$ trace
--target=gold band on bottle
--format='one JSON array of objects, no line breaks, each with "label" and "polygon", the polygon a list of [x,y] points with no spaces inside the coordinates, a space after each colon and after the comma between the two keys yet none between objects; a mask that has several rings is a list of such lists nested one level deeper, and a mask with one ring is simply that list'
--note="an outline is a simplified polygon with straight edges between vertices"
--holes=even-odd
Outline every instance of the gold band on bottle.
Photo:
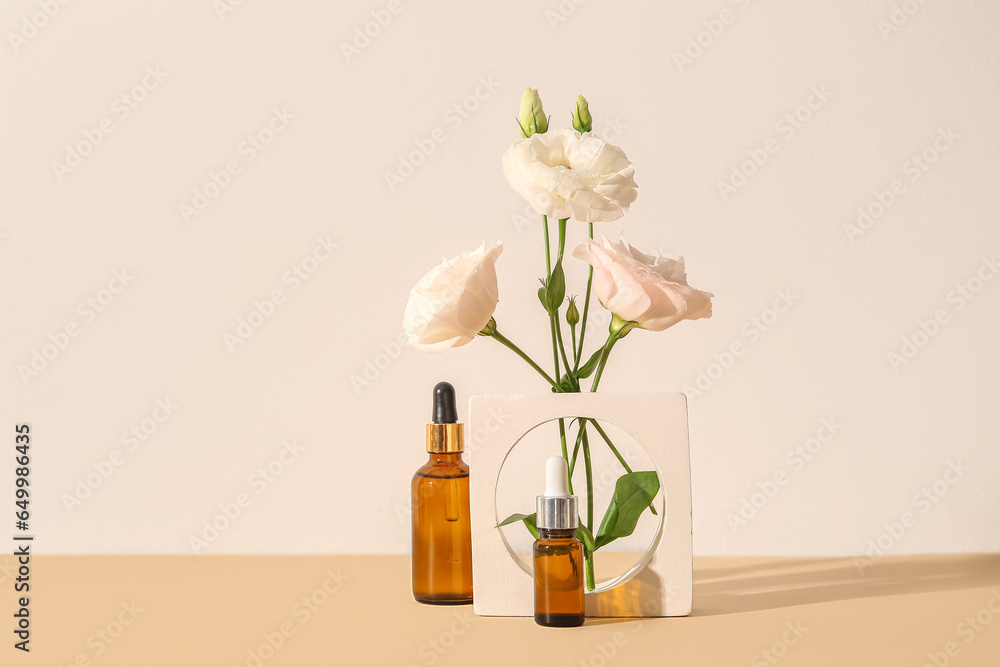
[{"label": "gold band on bottle", "polygon": [[441,453],[455,453],[464,451],[464,431],[462,423],[427,423],[426,428],[426,448],[428,452]]}]

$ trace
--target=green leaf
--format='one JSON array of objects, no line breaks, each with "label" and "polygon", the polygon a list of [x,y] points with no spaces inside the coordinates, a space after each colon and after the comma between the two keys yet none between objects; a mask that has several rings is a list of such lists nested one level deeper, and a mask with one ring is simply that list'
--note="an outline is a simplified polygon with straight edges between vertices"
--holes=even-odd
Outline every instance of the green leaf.
[{"label": "green leaf", "polygon": [[543,286],[539,288],[537,293],[540,302],[542,306],[548,310],[546,304],[546,289],[543,284]]},{"label": "green leaf", "polygon": [[596,546],[594,536],[584,523],[580,522],[576,531],[576,536],[583,545],[585,553],[591,553],[596,550]]},{"label": "green leaf", "polygon": [[624,474],[617,480],[613,497],[599,528],[595,541],[596,548],[601,548],[618,538],[631,535],[634,531],[640,516],[658,493],[660,484],[657,474],[652,471],[638,471]]},{"label": "green leaf", "polygon": [[498,528],[521,520],[535,539],[538,539],[539,533],[536,524],[536,513],[529,514],[531,515],[515,513],[508,517],[495,527]]},{"label": "green leaf", "polygon": [[545,297],[544,304],[549,314],[557,312],[564,300],[566,289],[564,272],[560,263],[556,264],[545,287]]},{"label": "green leaf", "polygon": [[604,347],[598,349],[577,373],[577,377],[581,379],[589,377],[597,367],[604,350]]}]

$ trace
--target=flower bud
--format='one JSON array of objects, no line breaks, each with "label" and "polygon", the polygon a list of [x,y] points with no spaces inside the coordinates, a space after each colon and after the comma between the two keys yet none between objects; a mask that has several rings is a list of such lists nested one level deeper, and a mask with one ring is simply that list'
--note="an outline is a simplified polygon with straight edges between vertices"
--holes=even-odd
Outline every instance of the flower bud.
[{"label": "flower bud", "polygon": [[575,109],[572,116],[572,120],[574,129],[582,134],[592,130],[593,119],[589,111],[589,106],[587,101],[582,95],[578,95]]},{"label": "flower bud", "polygon": [[576,326],[580,321],[580,314],[575,303],[575,298],[569,298],[568,307],[566,313],[566,322],[572,327]]},{"label": "flower bud", "polygon": [[528,87],[522,95],[518,120],[521,134],[525,139],[535,134],[544,134],[548,128],[548,121],[543,109],[542,103],[537,90]]}]

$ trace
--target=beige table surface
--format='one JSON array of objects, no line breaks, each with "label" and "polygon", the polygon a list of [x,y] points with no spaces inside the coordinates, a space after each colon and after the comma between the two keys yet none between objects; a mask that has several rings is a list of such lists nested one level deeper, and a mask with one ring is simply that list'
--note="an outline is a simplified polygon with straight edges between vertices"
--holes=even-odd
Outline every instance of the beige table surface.
[{"label": "beige table surface", "polygon": [[408,556],[41,556],[31,559],[31,654],[13,649],[14,574],[10,557],[0,558],[1,665],[77,665],[146,667],[163,665],[276,666],[347,665],[571,665],[751,665],[923,666],[1000,667],[1000,555],[887,556],[860,573],[852,558],[695,558],[694,612],[691,617],[643,620],[591,619],[580,629],[542,629],[526,618],[475,617],[470,607],[432,607],[415,604],[409,592]]}]

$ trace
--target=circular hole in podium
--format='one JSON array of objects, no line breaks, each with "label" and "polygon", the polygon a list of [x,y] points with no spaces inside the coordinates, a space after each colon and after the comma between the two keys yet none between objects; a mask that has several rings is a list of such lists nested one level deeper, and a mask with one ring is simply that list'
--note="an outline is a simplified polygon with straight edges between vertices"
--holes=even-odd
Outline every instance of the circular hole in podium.
[{"label": "circular hole in podium", "polygon": [[[595,590],[587,593],[596,593],[614,588],[638,573],[648,562],[656,548],[667,513],[662,486],[663,476],[642,446],[627,432],[611,423],[602,421],[601,425],[621,455],[633,471],[653,470],[658,472],[662,487],[652,502],[659,515],[643,512],[632,535],[617,539],[595,553]],[[509,451],[501,466],[495,491],[497,525],[512,514],[531,514],[535,512],[536,497],[544,492],[544,469],[546,458],[562,454],[558,418],[536,426],[522,436]],[[603,438],[591,425],[587,430],[591,453],[593,500],[593,532],[595,536],[612,498],[618,478],[626,472]],[[527,575],[532,573],[531,555],[534,538],[522,521],[518,521],[499,528],[507,550]],[[572,477],[574,495],[578,496],[581,523],[586,524],[588,499],[583,448],[581,444]],[[565,417],[567,449],[571,459],[578,432],[577,423],[573,417]]]}]

